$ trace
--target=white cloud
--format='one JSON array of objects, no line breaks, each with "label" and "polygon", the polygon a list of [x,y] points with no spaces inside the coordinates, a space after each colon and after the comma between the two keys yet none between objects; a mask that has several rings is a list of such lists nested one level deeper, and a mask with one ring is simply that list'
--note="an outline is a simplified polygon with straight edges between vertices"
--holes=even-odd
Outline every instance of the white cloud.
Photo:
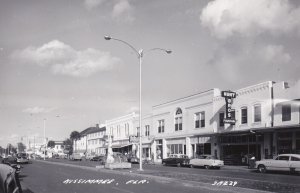
[{"label": "white cloud", "polygon": [[112,15],[113,19],[117,20],[118,21],[122,21],[131,22],[135,20],[135,19],[132,15],[133,8],[130,4],[128,0],[120,0],[115,4],[113,8]]},{"label": "white cloud", "polygon": [[22,111],[22,112],[26,113],[35,114],[44,113],[48,113],[56,109],[57,108],[52,107],[50,108],[40,107],[36,106],[36,107],[27,108]]},{"label": "white cloud", "polygon": [[263,48],[261,52],[259,52],[262,58],[268,63],[276,63],[283,64],[288,63],[291,59],[291,58],[290,54],[284,52],[283,46],[281,45],[267,45],[267,46]]},{"label": "white cloud", "polygon": [[289,53],[285,51],[282,45],[269,45],[256,44],[252,45],[245,45],[238,48],[240,49],[230,49],[221,46],[216,52],[214,56],[210,61],[211,67],[216,72],[225,80],[233,84],[237,82],[241,82],[243,80],[250,80],[254,76],[259,80],[267,78],[277,78],[276,75],[276,67],[283,66],[288,69],[293,69],[288,67],[292,59]]},{"label": "white cloud", "polygon": [[90,10],[91,9],[95,8],[99,6],[107,0],[84,0],[84,4],[86,8]]},{"label": "white cloud", "polygon": [[135,112],[138,113],[139,111],[139,107],[135,106],[130,107],[126,112],[126,113],[130,114],[129,113]]},{"label": "white cloud", "polygon": [[237,33],[243,36],[254,36],[264,32],[268,32],[273,34],[277,34],[289,32],[295,29],[299,30],[300,22],[300,9],[292,7],[288,0],[253,0],[249,1],[233,0],[215,0],[208,3],[208,4],[202,11],[200,18],[202,25],[209,28],[210,30],[216,37],[225,39]]},{"label": "white cloud", "polygon": [[70,46],[63,43],[57,40],[54,40],[50,42],[45,44],[40,47],[28,47],[21,51],[17,51],[13,54],[13,58],[17,58],[21,62],[37,64],[37,65],[49,67],[53,73],[67,75],[77,77],[85,77],[90,75],[98,71],[104,71],[111,70],[114,64],[118,63],[119,59],[111,56],[109,52],[104,52],[91,48],[84,50],[76,50]]}]

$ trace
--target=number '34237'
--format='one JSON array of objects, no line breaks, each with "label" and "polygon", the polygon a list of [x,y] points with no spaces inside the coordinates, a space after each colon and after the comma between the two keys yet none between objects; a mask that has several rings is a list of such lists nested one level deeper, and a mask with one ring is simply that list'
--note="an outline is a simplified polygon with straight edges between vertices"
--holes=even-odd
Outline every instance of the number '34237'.
[{"label": "number '34237'", "polygon": [[211,185],[218,186],[236,186],[238,182],[236,181],[213,181],[215,182]]}]

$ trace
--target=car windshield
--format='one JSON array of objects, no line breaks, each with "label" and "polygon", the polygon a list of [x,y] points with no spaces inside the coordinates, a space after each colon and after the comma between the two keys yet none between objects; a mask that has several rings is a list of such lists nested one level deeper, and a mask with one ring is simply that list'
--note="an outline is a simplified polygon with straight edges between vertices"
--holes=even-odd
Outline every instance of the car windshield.
[{"label": "car windshield", "polygon": [[27,157],[26,154],[27,153],[18,153],[17,156],[19,158],[23,157],[21,158]]}]

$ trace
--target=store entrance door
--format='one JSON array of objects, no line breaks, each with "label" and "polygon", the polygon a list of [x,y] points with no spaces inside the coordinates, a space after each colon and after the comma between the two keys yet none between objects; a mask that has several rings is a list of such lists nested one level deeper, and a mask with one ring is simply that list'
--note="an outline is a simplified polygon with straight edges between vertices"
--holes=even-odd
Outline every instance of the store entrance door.
[{"label": "store entrance door", "polygon": [[260,160],[260,146],[259,144],[243,145],[239,145],[236,144],[232,145],[223,145],[222,147],[224,164],[227,165],[247,165],[250,158],[254,156],[256,159]]}]

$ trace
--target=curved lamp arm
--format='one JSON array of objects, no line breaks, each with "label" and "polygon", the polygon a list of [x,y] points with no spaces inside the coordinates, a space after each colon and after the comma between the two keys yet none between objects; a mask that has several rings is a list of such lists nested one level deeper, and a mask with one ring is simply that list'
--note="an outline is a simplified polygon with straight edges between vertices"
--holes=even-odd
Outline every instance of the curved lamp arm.
[{"label": "curved lamp arm", "polygon": [[160,50],[166,52],[167,54],[171,54],[172,52],[173,51],[169,49],[157,48],[154,48],[147,50],[147,53],[149,51]]},{"label": "curved lamp arm", "polygon": [[112,40],[110,39],[114,40],[119,41],[125,44],[131,48],[137,55],[139,57],[141,57],[141,55],[139,51],[130,44],[127,42],[120,39],[114,38],[113,38],[110,36],[104,36],[104,39],[107,40]]}]

